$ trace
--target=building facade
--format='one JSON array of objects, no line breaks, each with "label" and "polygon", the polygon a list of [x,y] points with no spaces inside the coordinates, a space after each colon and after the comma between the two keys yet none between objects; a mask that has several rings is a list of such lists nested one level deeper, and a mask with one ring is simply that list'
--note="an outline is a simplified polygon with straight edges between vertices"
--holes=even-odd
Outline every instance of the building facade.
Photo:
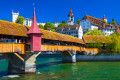
[{"label": "building facade", "polygon": [[[107,18],[103,19],[105,18],[101,19],[99,19],[91,16],[85,15],[81,20],[80,22],[81,26],[83,29],[83,31],[84,35],[87,31],[87,29],[89,29],[93,30],[94,28],[99,29],[100,29],[101,24],[103,24],[106,19],[107,21]],[[104,15],[104,17],[105,17],[105,16]]]},{"label": "building facade", "polygon": [[19,12],[15,13],[14,13],[12,9],[12,22],[14,22],[15,23],[19,15]]},{"label": "building facade", "polygon": [[25,19],[23,24],[29,26],[33,25],[32,24],[32,20],[27,18]]},{"label": "building facade", "polygon": [[37,23],[38,26],[40,24],[44,26],[46,23]]},{"label": "building facade", "polygon": [[[19,15],[19,12],[15,13],[12,11],[12,22],[15,23]],[[32,24],[32,20],[27,18],[26,18],[23,23],[23,25],[31,26]]]},{"label": "building facade", "polygon": [[57,22],[52,23],[54,24],[54,27],[58,27],[59,23]]},{"label": "building facade", "polygon": [[56,32],[63,34],[69,35],[80,38],[81,40],[83,36],[83,31],[81,25],[72,25],[70,26],[65,26],[57,27]]},{"label": "building facade", "polygon": [[119,33],[120,29],[120,26],[118,25],[116,25],[104,23],[104,25],[103,23],[100,27],[101,32],[104,32],[105,35],[110,35],[116,32],[117,33]]}]

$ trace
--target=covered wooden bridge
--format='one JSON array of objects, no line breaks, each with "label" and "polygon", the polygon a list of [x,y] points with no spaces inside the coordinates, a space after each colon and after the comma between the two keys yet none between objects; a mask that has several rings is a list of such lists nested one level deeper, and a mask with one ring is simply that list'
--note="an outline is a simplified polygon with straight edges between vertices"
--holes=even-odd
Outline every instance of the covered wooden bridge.
[{"label": "covered wooden bridge", "polygon": [[[32,26],[31,27],[22,25],[21,24],[13,23],[5,21],[0,20],[0,53],[4,54],[6,58],[7,57],[11,60],[9,64],[9,73],[34,73],[36,70],[36,66],[35,60],[36,62],[36,58],[40,53],[42,51],[63,51],[62,55],[68,54],[63,52],[65,51],[66,51],[70,54],[67,56],[63,56],[63,61],[74,62],[76,62],[76,51],[80,51],[78,52],[85,51],[93,51],[95,54],[99,52],[98,51],[97,48],[85,48],[85,44],[83,40],[69,35],[59,34],[59,33],[47,31],[48,30],[39,29],[37,25],[35,13],[35,10],[34,10]],[[67,59],[69,60],[66,60]]]},{"label": "covered wooden bridge", "polygon": [[[0,39],[0,53],[7,53],[18,52],[20,54],[25,54],[25,51],[30,51],[30,45],[29,43],[30,39],[27,34],[26,34],[29,29],[29,27],[28,26],[20,25],[22,24],[13,23],[5,21],[0,20],[0,36],[1,34]],[[41,51],[64,51],[71,50],[78,51],[92,50],[94,49],[89,49],[85,48],[85,43],[80,39],[72,36],[61,34],[55,32],[51,32],[46,30],[40,29],[40,30],[42,33],[42,40]],[[97,53],[96,51],[95,53]]]}]

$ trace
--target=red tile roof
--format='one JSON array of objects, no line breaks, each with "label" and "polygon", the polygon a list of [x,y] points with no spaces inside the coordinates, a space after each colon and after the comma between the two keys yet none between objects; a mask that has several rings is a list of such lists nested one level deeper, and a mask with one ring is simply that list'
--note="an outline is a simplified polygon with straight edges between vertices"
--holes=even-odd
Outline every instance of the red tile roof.
[{"label": "red tile roof", "polygon": [[88,19],[92,25],[100,26],[104,21],[104,20],[96,18],[91,16],[86,15],[80,20],[83,20]]},{"label": "red tile roof", "polygon": [[35,14],[35,10],[34,8],[33,19],[32,24],[28,32],[26,33],[29,34],[34,34],[32,33],[42,34],[38,27]]},{"label": "red tile roof", "polygon": [[74,24],[76,25],[65,26],[61,26],[56,28],[56,30],[69,28],[74,28],[79,27],[76,29],[79,29],[80,25],[81,24]]}]

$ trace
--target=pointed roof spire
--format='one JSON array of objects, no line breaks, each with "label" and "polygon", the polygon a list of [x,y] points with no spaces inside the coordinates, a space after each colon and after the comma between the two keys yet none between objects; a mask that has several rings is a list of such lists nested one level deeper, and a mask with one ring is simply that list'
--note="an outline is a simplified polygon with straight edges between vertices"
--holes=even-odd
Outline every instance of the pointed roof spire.
[{"label": "pointed roof spire", "polygon": [[34,34],[32,33],[38,34],[42,34],[42,33],[38,27],[36,19],[35,11],[35,7],[34,9],[33,18],[32,24],[28,32],[26,33],[29,34]]},{"label": "pointed roof spire", "polygon": [[108,19],[105,17],[105,13],[103,19]]},{"label": "pointed roof spire", "polygon": [[73,16],[72,9],[70,7],[70,11],[68,16]]}]

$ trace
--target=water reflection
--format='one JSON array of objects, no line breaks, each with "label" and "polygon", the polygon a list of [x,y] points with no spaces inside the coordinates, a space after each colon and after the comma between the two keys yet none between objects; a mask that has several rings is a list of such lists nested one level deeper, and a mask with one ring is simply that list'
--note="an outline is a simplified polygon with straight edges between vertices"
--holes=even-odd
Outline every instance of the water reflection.
[{"label": "water reflection", "polygon": [[41,58],[37,59],[37,71],[41,73],[39,74],[26,75],[16,78],[11,78],[13,79],[7,78],[0,78],[0,80],[120,80],[119,73],[120,75],[120,62],[83,62],[71,63],[67,63],[63,64],[61,61],[61,58],[57,58],[59,57],[55,58],[50,58],[52,59],[48,58]]}]

